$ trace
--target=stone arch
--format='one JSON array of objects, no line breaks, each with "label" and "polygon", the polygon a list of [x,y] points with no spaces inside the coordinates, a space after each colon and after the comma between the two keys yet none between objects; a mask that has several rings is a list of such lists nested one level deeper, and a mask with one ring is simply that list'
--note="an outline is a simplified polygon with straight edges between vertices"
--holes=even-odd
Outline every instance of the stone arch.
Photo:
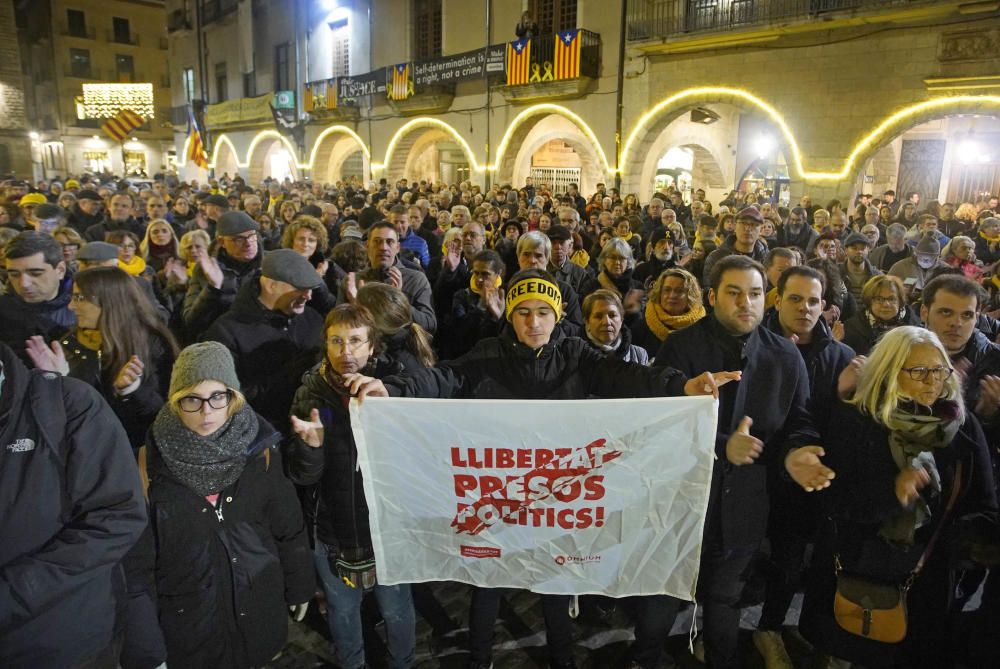
[{"label": "stone arch", "polygon": [[532,158],[539,149],[553,140],[562,141],[577,154],[581,163],[580,192],[589,193],[594,191],[598,182],[607,182],[608,174],[598,148],[582,128],[572,119],[562,114],[540,112],[511,126],[504,138],[502,154],[498,155],[495,176],[498,183],[522,183],[530,174]]},{"label": "stone arch", "polygon": [[[860,193],[866,192],[879,196],[889,189],[895,189],[899,161],[894,140],[886,143],[864,162],[856,177],[854,192]],[[874,178],[869,188],[865,184],[865,178],[868,174]]]},{"label": "stone arch", "polygon": [[211,166],[214,170],[216,175],[220,176],[226,173],[233,177],[240,173],[239,166],[238,156],[232,143],[226,135],[220,135],[214,145]]},{"label": "stone arch", "polygon": [[287,139],[274,131],[265,131],[256,136],[249,147],[247,157],[248,183],[255,185],[260,184],[264,178],[275,176],[272,169],[272,157],[279,155],[283,152],[287,153],[287,160],[289,175],[293,180],[298,180],[301,166],[297,162],[295,149]]},{"label": "stone arch", "polygon": [[402,126],[393,136],[389,143],[384,164],[384,175],[390,183],[402,178],[413,179],[439,179],[437,163],[433,155],[421,155],[421,152],[434,153],[438,144],[454,144],[467,160],[473,177],[485,169],[476,159],[466,140],[449,123],[428,117],[422,117],[410,121]]},{"label": "stone arch", "polygon": [[[657,162],[668,149],[674,146],[700,145],[719,168],[719,172],[710,172],[717,179],[721,172],[720,190],[734,187],[739,176],[736,155],[740,116],[748,113],[763,121],[773,129],[778,151],[782,152],[792,168],[792,156],[798,153],[792,133],[777,111],[758,98],[738,89],[716,88],[687,89],[661,101],[644,116],[627,137],[622,153],[622,192],[636,192],[643,201],[652,196],[652,186]],[[706,107],[721,116],[716,122],[708,125],[688,121],[688,114],[698,107]]]},{"label": "stone arch", "polygon": [[[344,126],[333,126],[324,130],[315,140],[310,157],[311,178],[319,182],[333,183],[339,179],[351,176],[359,176],[364,183],[370,179],[370,153],[368,148],[357,134]],[[361,172],[357,174],[343,174],[344,164],[350,159],[352,164],[356,164],[355,154],[361,152]]]}]

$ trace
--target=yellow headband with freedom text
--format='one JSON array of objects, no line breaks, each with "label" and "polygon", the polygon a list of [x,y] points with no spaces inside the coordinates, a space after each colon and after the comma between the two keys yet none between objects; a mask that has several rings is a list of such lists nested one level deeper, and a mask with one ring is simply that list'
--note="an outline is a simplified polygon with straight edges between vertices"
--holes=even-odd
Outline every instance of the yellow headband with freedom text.
[{"label": "yellow headband with freedom text", "polygon": [[515,308],[520,304],[529,300],[539,300],[546,303],[552,307],[556,314],[557,320],[561,315],[562,298],[560,289],[556,284],[541,278],[526,278],[511,286],[506,296],[506,318],[509,320]]}]

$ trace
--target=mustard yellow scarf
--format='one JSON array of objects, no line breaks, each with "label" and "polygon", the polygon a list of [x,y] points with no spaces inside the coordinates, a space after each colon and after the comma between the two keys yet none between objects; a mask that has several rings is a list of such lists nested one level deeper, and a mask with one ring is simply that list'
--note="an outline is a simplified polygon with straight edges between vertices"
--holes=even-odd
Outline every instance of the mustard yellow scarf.
[{"label": "mustard yellow scarf", "polygon": [[119,259],[118,264],[119,268],[120,268],[132,276],[141,276],[146,269],[146,262],[140,256],[136,255],[127,264]]},{"label": "mustard yellow scarf", "polygon": [[676,316],[670,315],[653,299],[647,301],[645,312],[645,320],[648,327],[661,342],[665,340],[671,332],[681,330],[688,327],[698,321],[706,315],[705,307],[700,304],[693,305],[686,313]]}]

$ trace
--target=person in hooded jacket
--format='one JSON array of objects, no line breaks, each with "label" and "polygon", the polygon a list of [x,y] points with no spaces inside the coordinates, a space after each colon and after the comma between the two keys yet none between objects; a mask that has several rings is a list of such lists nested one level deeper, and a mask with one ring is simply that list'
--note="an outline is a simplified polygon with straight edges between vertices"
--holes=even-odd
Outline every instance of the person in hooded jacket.
[{"label": "person in hooded jacket", "polygon": [[0,343],[0,442],[4,447],[0,461],[0,595],[0,665],[6,669],[116,669],[122,634],[118,613],[124,609],[124,577],[120,562],[142,533],[146,523],[141,486],[126,435],[105,401],[87,384],[49,372],[27,370],[9,347]]},{"label": "person in hooded jacket", "polygon": [[[140,456],[140,467],[148,479],[149,529],[143,538],[159,611],[159,625],[167,651],[166,665],[188,669],[248,669],[265,665],[286,645],[289,612],[300,621],[314,592],[315,580],[304,520],[294,488],[282,472],[278,432],[245,402],[229,351],[218,342],[203,342],[186,347],[176,360],[170,382],[169,400],[156,417]],[[152,619],[144,627],[157,625]]]},{"label": "person in hooded jacket", "polygon": [[[389,377],[384,380],[361,374],[352,374],[345,377],[351,393],[363,397],[368,395],[451,398],[499,399],[581,399],[592,396],[611,397],[645,397],[714,394],[718,386],[740,376],[726,372],[704,373],[690,380],[672,368],[653,369],[601,354],[578,337],[566,337],[556,325],[562,313],[561,290],[554,277],[544,270],[528,269],[515,274],[506,295],[505,313],[510,327],[498,337],[481,341],[465,356],[410,375]],[[470,617],[471,668],[491,667],[493,629],[503,591],[492,588],[477,588],[472,597]],[[559,669],[576,667],[572,652],[573,632],[569,614],[570,596],[542,595],[542,602],[546,625],[550,666]]]},{"label": "person in hooded jacket", "polygon": [[[313,560],[327,599],[329,628],[338,663],[346,669],[366,666],[360,604],[369,591],[376,597],[386,628],[390,666],[394,669],[413,666],[415,653],[415,613],[410,585],[381,585],[377,581],[368,510],[348,406],[351,396],[344,380],[345,375],[359,372],[377,378],[404,372],[405,365],[385,352],[380,332],[370,311],[359,305],[341,305],[330,311],[323,326],[327,352],[322,362],[305,374],[293,400],[291,424],[295,435],[288,445],[288,469],[293,483],[302,486],[318,485],[315,513],[317,539]],[[372,286],[365,286],[358,292],[360,297]]]},{"label": "person in hooded jacket", "polygon": [[231,308],[216,320],[203,336],[203,340],[221,342],[232,352],[244,389],[245,396],[252,406],[282,432],[286,431],[291,400],[303,373],[312,367],[322,347],[322,317],[307,305],[313,289],[323,282],[307,259],[291,249],[277,249],[266,254],[260,271],[255,273],[253,279],[245,282]]}]

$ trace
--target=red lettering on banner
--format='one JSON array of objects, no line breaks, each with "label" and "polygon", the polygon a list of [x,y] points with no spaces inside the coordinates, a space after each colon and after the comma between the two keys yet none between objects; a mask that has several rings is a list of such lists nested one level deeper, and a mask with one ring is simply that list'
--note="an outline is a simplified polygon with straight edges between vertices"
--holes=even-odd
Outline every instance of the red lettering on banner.
[{"label": "red lettering on banner", "polygon": [[493,547],[460,545],[460,554],[462,557],[481,558],[500,558],[502,553],[501,549]]},{"label": "red lettering on banner", "polygon": [[569,503],[582,497],[589,502],[601,499],[605,493],[602,476],[592,476],[593,471],[622,455],[621,451],[605,449],[606,439],[598,439],[582,448],[536,449],[482,449],[482,454],[475,449],[451,449],[452,465],[470,468],[491,468],[494,460],[498,467],[510,468],[516,460],[519,467],[534,462],[534,469],[520,476],[473,476],[466,474],[455,474],[455,494],[461,498],[471,498],[478,493],[479,499],[470,504],[460,503],[456,515],[451,524],[458,533],[478,534],[491,525],[502,521],[508,524],[584,529],[593,525],[604,525],[604,508],[560,509],[531,507],[533,503],[553,497],[560,502]]}]

